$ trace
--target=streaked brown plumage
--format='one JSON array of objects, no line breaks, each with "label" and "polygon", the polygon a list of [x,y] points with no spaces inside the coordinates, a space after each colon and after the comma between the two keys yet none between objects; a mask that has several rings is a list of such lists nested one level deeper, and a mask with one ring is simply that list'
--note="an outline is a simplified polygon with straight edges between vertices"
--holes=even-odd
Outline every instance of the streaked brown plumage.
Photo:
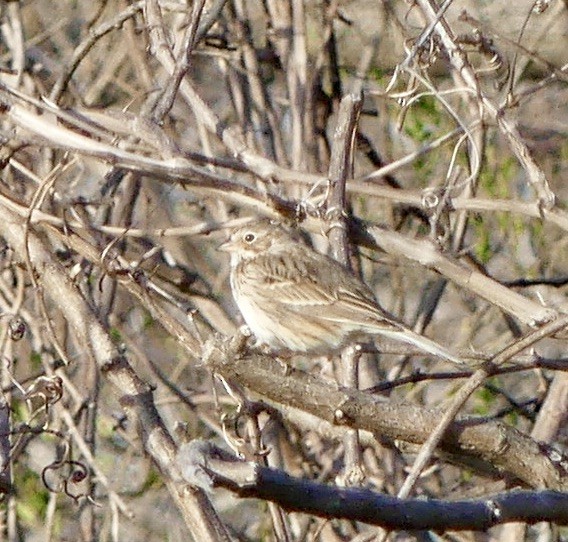
[{"label": "streaked brown plumage", "polygon": [[414,345],[429,353],[457,363],[462,362],[435,342],[412,331],[381,308],[370,289],[338,262],[314,251],[284,227],[266,220],[262,220],[237,229],[219,249],[231,254],[231,285],[234,298],[245,321],[258,340],[277,351],[283,350],[305,353],[331,353],[352,342],[370,335],[381,335]]}]

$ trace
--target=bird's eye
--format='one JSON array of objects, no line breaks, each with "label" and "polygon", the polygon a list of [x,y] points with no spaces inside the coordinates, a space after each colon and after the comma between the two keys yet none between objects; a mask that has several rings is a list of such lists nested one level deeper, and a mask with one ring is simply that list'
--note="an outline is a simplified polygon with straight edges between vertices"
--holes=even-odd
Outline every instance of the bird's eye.
[{"label": "bird's eye", "polygon": [[244,241],[250,244],[251,243],[255,240],[255,235],[252,233],[247,233],[244,237]]}]

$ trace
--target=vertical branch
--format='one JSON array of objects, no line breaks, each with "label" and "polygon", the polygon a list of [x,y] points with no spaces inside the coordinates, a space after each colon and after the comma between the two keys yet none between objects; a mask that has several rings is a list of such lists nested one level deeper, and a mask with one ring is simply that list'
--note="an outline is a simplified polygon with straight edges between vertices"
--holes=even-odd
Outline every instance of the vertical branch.
[{"label": "vertical branch", "polygon": [[264,4],[270,20],[271,31],[268,33],[267,37],[270,41],[284,70],[286,70],[290,58],[290,54],[292,33],[292,24],[291,3],[287,0],[265,0]]},{"label": "vertical branch", "polygon": [[[247,430],[251,441],[251,445],[257,458],[257,462],[262,466],[268,466],[268,461],[267,454],[263,453],[264,446],[259,423],[258,413],[251,413],[247,418]],[[290,542],[291,538],[288,519],[283,510],[278,504],[269,502],[268,505],[271,516],[274,533],[278,542]]]},{"label": "vertical branch", "polygon": [[[25,40],[22,21],[21,2],[9,2],[5,4],[10,25],[5,28],[4,38],[8,38],[10,48],[12,52],[11,67],[14,72],[16,72],[18,80],[17,85],[19,84],[23,74],[25,66]],[[7,34],[8,28],[10,32]]]},{"label": "vertical branch", "polygon": [[290,59],[288,63],[288,89],[290,101],[290,111],[292,119],[292,169],[303,170],[305,166],[304,140],[306,116],[304,104],[307,80],[307,58],[304,4],[303,0],[292,0],[292,19],[293,39]]},{"label": "vertical branch", "polygon": [[235,22],[237,30],[237,34],[242,52],[242,62],[246,79],[248,83],[247,88],[254,106],[252,113],[253,118],[258,117],[255,137],[261,141],[264,154],[272,160],[282,164],[287,164],[283,141],[278,119],[268,98],[266,86],[261,77],[261,72],[255,48],[253,42],[246,5],[242,0],[233,0],[236,18]]},{"label": "vertical branch", "polygon": [[0,483],[0,494],[5,496],[10,494],[12,490],[12,475],[10,455],[11,445],[10,446],[11,421],[10,406],[6,396],[3,392],[0,396]]},{"label": "vertical branch", "polygon": [[[353,146],[357,124],[362,105],[361,95],[348,94],[344,97],[340,104],[336,129],[334,134],[329,173],[328,195],[326,201],[326,215],[329,222],[328,233],[332,256],[346,267],[350,267],[350,254],[349,241],[347,233],[347,203],[345,187],[352,168],[352,156]],[[345,482],[353,485],[361,482],[363,475],[361,465],[361,454],[358,431],[352,430],[347,432],[344,439],[345,455]],[[359,385],[358,364],[360,353],[356,347],[349,347],[342,352],[341,359],[340,373],[341,385],[357,389]]]},{"label": "vertical branch", "polygon": [[333,257],[344,265],[349,266],[349,247],[346,224],[347,212],[347,203],[345,187],[351,172],[353,143],[357,124],[362,105],[362,95],[349,94],[342,99],[338,114],[337,124],[333,139],[333,144],[330,165],[328,175],[328,192],[326,200],[326,217],[329,222],[329,238]]},{"label": "vertical branch", "polygon": [[324,4],[326,12],[326,16],[329,20],[327,23],[330,29],[329,33],[329,37],[326,41],[325,46],[325,50],[329,60],[329,74],[331,86],[331,92],[332,100],[339,100],[343,93],[339,65],[338,46],[333,24],[336,14],[337,8],[339,3],[338,0],[325,0]]},{"label": "vertical branch", "polygon": [[190,21],[185,33],[181,46],[176,65],[166,87],[154,109],[153,118],[159,121],[169,112],[173,105],[175,97],[177,93],[182,80],[189,70],[191,62],[191,56],[194,46],[200,19],[205,4],[205,0],[199,0],[193,3],[193,8]]}]

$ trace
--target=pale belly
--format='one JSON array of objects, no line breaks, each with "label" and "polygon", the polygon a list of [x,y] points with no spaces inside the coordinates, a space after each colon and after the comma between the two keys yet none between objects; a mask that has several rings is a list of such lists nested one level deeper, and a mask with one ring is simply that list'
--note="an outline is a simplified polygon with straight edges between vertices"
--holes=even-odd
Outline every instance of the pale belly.
[{"label": "pale belly", "polygon": [[327,353],[339,349],[345,341],[346,337],[345,330],[334,322],[311,318],[307,315],[286,310],[278,311],[275,306],[273,311],[269,313],[261,309],[247,297],[237,295],[235,299],[245,322],[259,342],[277,350],[286,350],[307,353]]}]

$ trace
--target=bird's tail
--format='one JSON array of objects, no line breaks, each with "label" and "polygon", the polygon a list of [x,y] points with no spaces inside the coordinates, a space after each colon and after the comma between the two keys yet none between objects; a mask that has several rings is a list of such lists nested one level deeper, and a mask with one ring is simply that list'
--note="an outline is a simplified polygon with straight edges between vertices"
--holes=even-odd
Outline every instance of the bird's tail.
[{"label": "bird's tail", "polygon": [[433,355],[462,366],[466,365],[462,360],[434,341],[416,333],[409,329],[402,329],[400,330],[383,330],[381,335],[394,339],[398,341],[413,345]]}]

